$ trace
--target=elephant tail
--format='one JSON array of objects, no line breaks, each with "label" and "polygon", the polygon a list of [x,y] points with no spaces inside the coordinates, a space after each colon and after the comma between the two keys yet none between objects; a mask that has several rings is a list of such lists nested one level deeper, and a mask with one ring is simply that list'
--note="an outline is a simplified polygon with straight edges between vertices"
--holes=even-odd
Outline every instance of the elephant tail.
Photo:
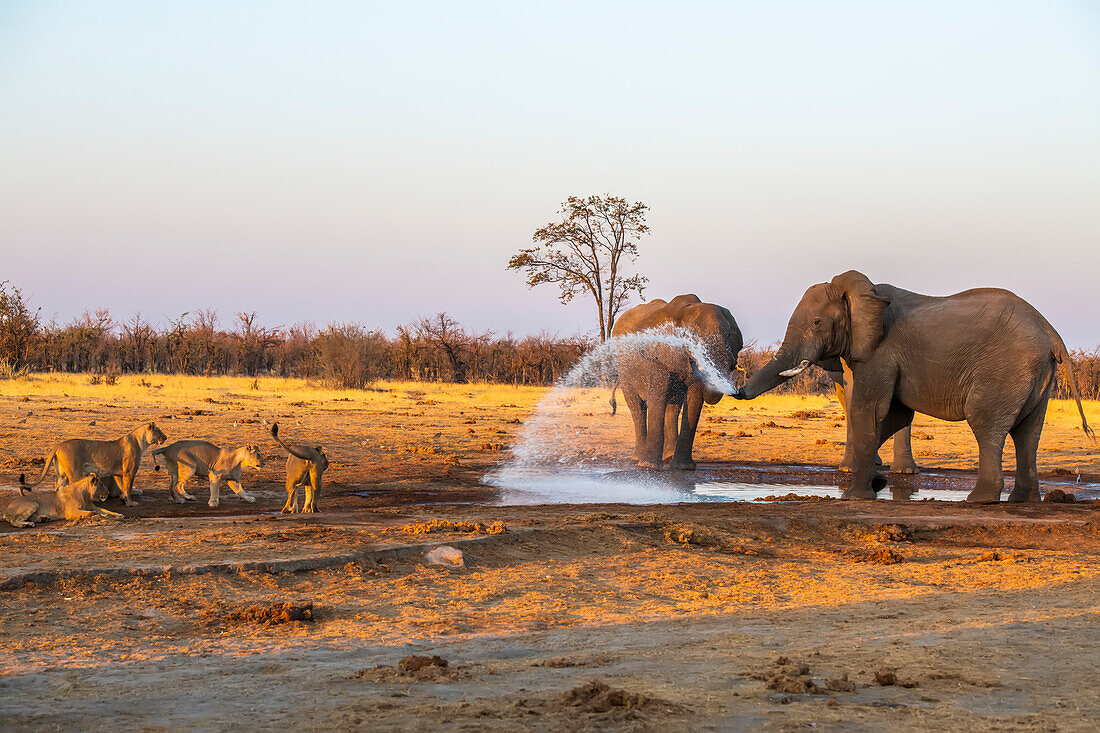
[{"label": "elephant tail", "polygon": [[1061,338],[1053,328],[1047,324],[1052,336],[1052,353],[1055,360],[1062,365],[1065,370],[1069,385],[1081,418],[1083,431],[1095,442],[1095,433],[1088,424],[1083,408],[1080,394],[1070,356]]},{"label": "elephant tail", "polygon": [[611,396],[609,402],[611,409],[611,415],[613,416],[616,414],[617,410],[616,391],[620,388],[617,381],[613,386]]}]

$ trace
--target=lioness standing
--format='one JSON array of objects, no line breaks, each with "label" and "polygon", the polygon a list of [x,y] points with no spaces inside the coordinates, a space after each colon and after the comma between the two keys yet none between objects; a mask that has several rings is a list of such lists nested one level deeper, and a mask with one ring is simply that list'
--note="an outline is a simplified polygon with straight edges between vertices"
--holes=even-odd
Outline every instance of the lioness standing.
[{"label": "lioness standing", "polygon": [[297,486],[303,483],[308,474],[310,484],[305,486],[305,495],[302,510],[305,513],[319,512],[319,504],[323,472],[329,467],[329,461],[320,446],[288,445],[278,437],[278,423],[273,423],[271,429],[272,436],[288,453],[286,485],[288,499],[280,513],[295,513],[297,509]]},{"label": "lioness standing", "polygon": [[141,492],[134,490],[133,485],[144,452],[152,444],[163,444],[167,437],[152,421],[116,440],[69,439],[59,444],[47,458],[40,478],[33,484],[26,484],[25,475],[20,475],[21,491],[32,489],[43,481],[51,465],[56,461],[58,474],[57,488],[76,481],[87,473],[95,473],[101,481],[106,480],[106,487],[109,493],[112,488],[118,489],[126,506],[133,506],[137,504],[130,494]]},{"label": "lioness standing", "polygon": [[219,506],[220,483],[224,480],[235,494],[247,503],[254,503],[256,499],[246,493],[240,482],[243,466],[261,468],[264,464],[263,458],[256,446],[251,444],[232,450],[224,449],[206,441],[194,440],[176,441],[165,447],[154,449],[151,454],[155,470],[159,470],[158,457],[162,457],[172,478],[170,492],[177,504],[196,499],[186,491],[186,485],[192,476],[209,479],[210,485],[209,507],[215,508]]},{"label": "lioness standing", "polygon": [[36,522],[62,519],[69,520],[85,518],[97,515],[115,518],[124,518],[122,514],[103,509],[95,505],[92,501],[106,499],[107,485],[93,473],[75,482],[69,483],[54,490],[33,491],[26,495],[21,495],[12,499],[4,509],[2,518],[15,527],[21,528],[34,526]]}]

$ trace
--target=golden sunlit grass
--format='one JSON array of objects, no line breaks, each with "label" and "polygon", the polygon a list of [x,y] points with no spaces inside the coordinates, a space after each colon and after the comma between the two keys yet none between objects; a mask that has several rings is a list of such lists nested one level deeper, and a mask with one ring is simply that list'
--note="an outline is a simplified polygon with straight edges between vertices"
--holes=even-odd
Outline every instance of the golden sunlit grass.
[{"label": "golden sunlit grass", "polygon": [[[109,437],[127,432],[142,420],[161,418],[170,438],[199,437],[227,445],[262,439],[266,432],[254,423],[263,420],[293,420],[290,432],[315,436],[335,453],[347,468],[387,459],[380,454],[413,446],[421,463],[439,463],[449,456],[492,462],[507,454],[480,455],[482,445],[510,446],[548,389],[507,385],[416,382],[381,382],[368,391],[332,389],[308,380],[267,377],[152,375],[121,375],[115,385],[91,384],[89,374],[34,374],[0,382],[0,417],[6,425],[18,424],[21,437],[37,455],[65,436]],[[830,396],[768,394],[747,403],[729,399],[705,408],[696,442],[695,460],[800,463],[835,465],[844,452],[845,419],[837,401]],[[1089,469],[1096,461],[1096,446],[1083,434],[1074,402],[1051,401],[1039,456],[1040,471]],[[920,466],[974,470],[977,464],[977,447],[966,422],[948,423],[918,414],[914,422],[913,450]],[[562,399],[575,409],[577,428],[587,431],[594,446],[614,457],[624,457],[631,450],[630,417],[620,396],[618,416],[611,418],[607,404],[610,390],[590,389],[567,392]],[[50,419],[18,423],[36,402],[46,403]],[[175,426],[166,416],[190,410],[208,412]],[[1100,427],[1100,402],[1084,403],[1090,422]],[[18,445],[0,447],[0,462],[21,454]],[[1015,466],[1011,439],[1005,448],[1005,469]],[[891,455],[889,442],[881,454],[888,463]],[[89,414],[96,419],[95,429],[89,429]]]}]

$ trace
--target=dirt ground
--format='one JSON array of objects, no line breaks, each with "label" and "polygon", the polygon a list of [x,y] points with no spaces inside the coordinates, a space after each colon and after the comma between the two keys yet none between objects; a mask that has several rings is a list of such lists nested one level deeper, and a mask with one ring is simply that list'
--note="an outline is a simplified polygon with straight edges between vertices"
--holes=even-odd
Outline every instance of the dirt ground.
[{"label": "dirt ground", "polygon": [[[46,524],[31,531],[0,527],[0,727],[6,730],[71,728],[232,730],[276,727],[430,729],[858,729],[1095,730],[1100,722],[1094,663],[1100,647],[1100,513],[1093,502],[979,507],[927,501],[500,506],[480,478],[504,458],[545,390],[467,385],[383,384],[374,392],[335,392],[288,380],[154,377],[91,386],[84,377],[37,377],[0,383],[0,490],[11,495],[19,473],[38,474],[40,458],[65,436],[114,437],[151,418],[173,439],[205,438],[226,446],[255,442],[271,460],[243,481],[258,503],[245,504],[223,488],[220,508],[208,509],[206,487],[193,484],[194,504],[169,503],[166,476],[143,462],[138,507],[107,506],[128,519]],[[834,400],[779,396],[709,407],[695,453],[702,466],[754,475],[779,469],[837,483],[843,477],[815,467],[835,465],[843,450],[843,416]],[[322,444],[332,459],[320,515],[281,515],[283,459],[262,421],[278,419],[288,440]],[[1071,491],[1097,481],[1096,450],[1076,425],[1076,407],[1053,403],[1039,454],[1042,476]],[[926,474],[910,480],[972,482],[977,453],[965,426],[918,418],[913,446]],[[605,411],[577,402],[578,425],[612,461],[626,457],[626,417],[607,417]],[[462,551],[465,567],[452,569],[427,563],[425,554],[442,544]],[[1088,403],[1089,419],[1100,425],[1100,405]]]}]

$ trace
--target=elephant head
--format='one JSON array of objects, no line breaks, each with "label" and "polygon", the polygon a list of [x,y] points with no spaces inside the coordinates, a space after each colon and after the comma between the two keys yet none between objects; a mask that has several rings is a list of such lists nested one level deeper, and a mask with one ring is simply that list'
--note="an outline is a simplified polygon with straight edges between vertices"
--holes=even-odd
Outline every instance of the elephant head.
[{"label": "elephant head", "polygon": [[859,272],[852,270],[836,276],[830,282],[813,285],[807,290],[790,318],[782,345],[773,358],[745,383],[740,398],[751,399],[773,389],[815,363],[841,358],[853,365],[870,359],[883,336],[884,318],[889,299],[877,295],[870,280]]}]

